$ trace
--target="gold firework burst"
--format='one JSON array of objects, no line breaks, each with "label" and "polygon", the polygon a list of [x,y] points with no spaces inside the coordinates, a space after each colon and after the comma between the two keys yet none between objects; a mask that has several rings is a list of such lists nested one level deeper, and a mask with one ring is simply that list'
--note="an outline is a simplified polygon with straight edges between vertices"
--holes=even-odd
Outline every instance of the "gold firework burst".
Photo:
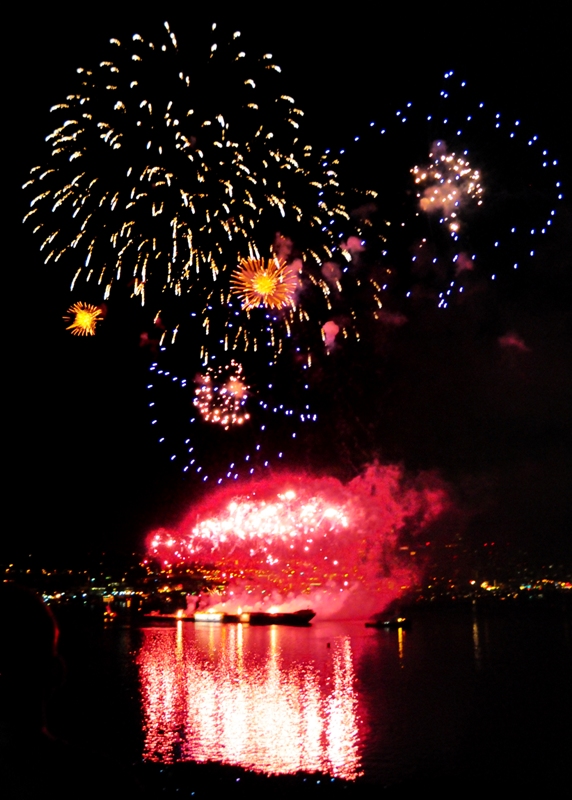
[{"label": "gold firework burst", "polygon": [[297,284],[297,277],[293,269],[282,260],[274,258],[268,259],[260,259],[248,258],[241,260],[240,265],[235,270],[231,279],[231,291],[242,299],[244,308],[248,310],[260,306],[279,309],[288,306],[294,307],[295,303],[294,297]]},{"label": "gold firework burst", "polygon": [[64,316],[63,319],[72,323],[65,328],[70,331],[75,335],[95,335],[96,328],[96,324],[104,318],[100,308],[91,304],[80,302],[76,302],[68,310],[68,314],[74,316]]},{"label": "gold firework burst", "polygon": [[250,415],[242,410],[248,400],[249,388],[244,381],[242,365],[232,359],[229,365],[223,366],[216,369],[209,369],[207,374],[197,376],[194,403],[205,421],[222,425],[226,431],[232,425],[241,425],[250,419]]}]

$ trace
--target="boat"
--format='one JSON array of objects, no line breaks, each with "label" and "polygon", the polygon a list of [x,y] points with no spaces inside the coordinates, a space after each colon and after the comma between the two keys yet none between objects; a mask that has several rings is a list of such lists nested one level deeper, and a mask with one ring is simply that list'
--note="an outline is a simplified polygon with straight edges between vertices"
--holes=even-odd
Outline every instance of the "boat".
[{"label": "boat", "polygon": [[310,609],[303,609],[295,612],[279,612],[275,613],[263,612],[250,612],[248,621],[250,625],[277,625],[300,626],[307,626],[315,616],[315,612]]},{"label": "boat", "polygon": [[302,609],[295,612],[244,612],[233,614],[215,610],[207,609],[203,611],[197,611],[193,614],[187,615],[181,610],[173,614],[150,613],[144,615],[145,619],[156,621],[178,621],[200,623],[235,624],[240,623],[261,626],[272,625],[295,626],[301,627],[308,626],[316,613],[311,609]]},{"label": "boat", "polygon": [[207,610],[203,611],[197,611],[193,616],[194,622],[223,623],[221,624],[236,623],[245,623],[258,626],[271,625],[300,626],[300,627],[309,625],[311,620],[315,617],[315,612],[310,609],[303,609],[295,612],[242,612],[239,614],[228,614],[224,612]]},{"label": "boat", "polygon": [[365,627],[380,629],[407,629],[411,627],[411,620],[405,617],[394,617],[384,620],[380,619],[371,621],[365,623]]}]

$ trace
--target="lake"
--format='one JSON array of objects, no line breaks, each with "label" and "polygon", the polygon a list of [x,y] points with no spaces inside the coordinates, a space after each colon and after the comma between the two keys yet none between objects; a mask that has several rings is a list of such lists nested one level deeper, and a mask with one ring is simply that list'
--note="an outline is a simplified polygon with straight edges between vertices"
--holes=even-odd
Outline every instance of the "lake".
[{"label": "lake", "polygon": [[64,627],[62,644],[69,667],[69,681],[52,713],[54,730],[68,738],[79,730],[84,743],[126,760],[171,764],[215,761],[267,774],[288,774],[301,771],[389,786],[473,775],[478,783],[504,776],[508,783],[554,782],[568,771],[572,701],[572,650],[569,615],[540,608],[481,612],[477,609],[431,610],[415,613],[411,630],[374,630],[359,622],[316,621],[308,628],[177,622],[172,624],[85,626]]}]

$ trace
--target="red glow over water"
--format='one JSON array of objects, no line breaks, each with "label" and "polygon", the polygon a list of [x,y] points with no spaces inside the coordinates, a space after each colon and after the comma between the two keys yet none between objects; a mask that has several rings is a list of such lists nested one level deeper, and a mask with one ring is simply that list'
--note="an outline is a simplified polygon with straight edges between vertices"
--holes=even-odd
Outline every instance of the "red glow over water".
[{"label": "red glow over water", "polygon": [[149,537],[149,553],[167,566],[182,563],[193,563],[211,572],[225,587],[225,595],[209,598],[209,603],[227,611],[250,610],[293,610],[310,607],[323,616],[364,617],[381,610],[413,584],[416,578],[416,565],[398,548],[403,536],[415,537],[444,510],[447,499],[444,491],[433,478],[407,480],[398,466],[373,466],[346,485],[333,478],[316,478],[304,474],[288,473],[258,481],[234,485],[214,493],[192,508],[177,530],[158,529]]}]

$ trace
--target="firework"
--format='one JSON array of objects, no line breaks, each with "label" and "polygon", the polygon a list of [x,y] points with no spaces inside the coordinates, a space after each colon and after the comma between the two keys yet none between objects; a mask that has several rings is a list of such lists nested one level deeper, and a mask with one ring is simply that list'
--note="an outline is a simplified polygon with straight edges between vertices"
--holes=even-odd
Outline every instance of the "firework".
[{"label": "firework", "polygon": [[[537,253],[538,239],[549,233],[563,195],[561,181],[557,178],[558,160],[520,120],[493,108],[449,70],[437,98],[404,103],[382,123],[371,121],[369,128],[338,151],[325,151],[328,161],[335,164],[342,185],[351,178],[354,184],[368,186],[373,201],[364,205],[359,194],[353,203],[346,199],[351,218],[360,222],[355,230],[363,238],[370,261],[378,261],[378,299],[386,312],[389,304],[416,298],[435,298],[439,308],[446,308],[452,301],[463,302],[463,293],[484,289],[485,279],[496,280],[527,263]],[[427,138],[434,142],[428,166],[409,168],[412,160],[425,151]],[[413,173],[415,191],[412,195],[404,179],[408,171]],[[349,174],[345,176],[345,159],[352,159]],[[384,279],[384,266],[391,271],[393,280]],[[479,170],[473,166],[475,152],[479,159]],[[372,166],[372,152],[377,154],[376,165]],[[487,177],[486,191],[482,173]]]},{"label": "firework", "polygon": [[97,323],[103,319],[103,314],[99,307],[89,304],[81,302],[75,302],[68,310],[68,315],[64,316],[63,319],[72,323],[65,330],[70,330],[73,335],[95,335]]},{"label": "firework", "polygon": [[294,297],[297,284],[297,278],[292,268],[288,266],[284,262],[275,259],[243,259],[240,265],[235,271],[231,280],[232,291],[242,299],[244,309],[249,310],[259,306],[263,306],[273,309],[279,309],[289,306],[294,306]]},{"label": "firework", "polygon": [[445,495],[441,488],[430,486],[416,488],[406,487],[402,473],[395,467],[373,467],[345,486],[333,479],[289,475],[224,490],[193,509],[176,532],[158,531],[150,536],[149,553],[167,566],[185,562],[207,567],[218,583],[227,584],[222,602],[225,608],[286,609],[310,605],[328,614],[360,609],[363,615],[384,606],[413,581],[415,570],[414,565],[402,563],[396,555],[399,535],[417,533],[444,509]]},{"label": "firework", "polygon": [[248,394],[248,388],[244,382],[242,365],[232,360],[228,366],[209,371],[207,374],[198,378],[194,404],[198,409],[205,421],[221,425],[227,431],[231,425],[241,425],[250,419],[250,415],[243,410]]},{"label": "firework", "polygon": [[[192,357],[194,329],[185,327],[172,345],[159,348],[158,359],[150,365],[148,389],[148,406],[158,443],[170,460],[180,466],[182,471],[202,482],[213,481],[220,484],[227,480],[237,481],[266,470],[296,452],[301,429],[317,422],[317,414],[311,410],[312,394],[305,363],[298,363],[296,349],[286,349],[277,359],[267,360],[260,358],[260,353],[244,354],[244,361],[229,360],[220,347],[211,355],[219,354],[223,363],[218,367],[214,358],[205,371],[198,356]],[[200,335],[200,321],[196,320],[196,337]]]},{"label": "firework", "polygon": [[[73,269],[72,287],[82,280],[97,282],[105,299],[119,280],[127,282],[133,294],[144,303],[151,293],[155,302],[167,289],[201,313],[208,327],[226,329],[231,274],[242,259],[258,260],[271,251],[276,232],[293,227],[307,290],[322,293],[326,302],[329,289],[319,273],[321,263],[332,256],[335,222],[347,215],[341,202],[335,172],[322,166],[299,136],[303,113],[282,86],[281,71],[271,54],[248,55],[239,31],[223,33],[213,24],[209,37],[196,32],[192,48],[182,48],[166,22],[164,33],[152,41],[136,33],[126,44],[112,38],[110,53],[95,67],[78,69],[78,84],[70,95],[51,109],[57,120],[53,132],[46,137],[52,152],[46,165],[34,167],[25,188],[32,193],[27,221],[33,225],[47,264],[59,262]],[[256,330],[239,338],[240,346],[255,346],[257,334],[275,323],[271,318],[246,319]],[[291,303],[286,267],[280,277],[279,304]],[[264,291],[263,295],[273,309],[272,292]],[[290,316],[289,325],[306,316]]]},{"label": "firework", "polygon": [[469,198],[481,206],[483,189],[480,183],[480,171],[472,169],[467,159],[448,152],[443,142],[436,142],[434,150],[429,155],[433,162],[424,169],[416,166],[410,171],[414,176],[416,185],[424,188],[423,193],[417,193],[421,210],[425,212],[439,212],[443,213],[442,222],[447,223],[451,233],[456,234],[460,228],[460,215],[462,206]]}]

